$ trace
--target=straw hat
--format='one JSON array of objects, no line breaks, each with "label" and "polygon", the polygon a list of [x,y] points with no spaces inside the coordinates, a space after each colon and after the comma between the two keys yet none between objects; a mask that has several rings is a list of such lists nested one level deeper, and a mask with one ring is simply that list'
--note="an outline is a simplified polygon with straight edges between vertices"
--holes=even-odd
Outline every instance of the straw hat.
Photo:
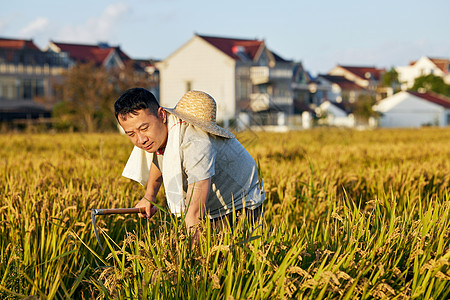
[{"label": "straw hat", "polygon": [[217,125],[216,120],[216,101],[208,94],[201,91],[189,91],[181,98],[173,109],[165,108],[166,111],[193,125],[198,127],[207,132],[216,135],[227,138],[232,138],[235,136],[231,132]]}]

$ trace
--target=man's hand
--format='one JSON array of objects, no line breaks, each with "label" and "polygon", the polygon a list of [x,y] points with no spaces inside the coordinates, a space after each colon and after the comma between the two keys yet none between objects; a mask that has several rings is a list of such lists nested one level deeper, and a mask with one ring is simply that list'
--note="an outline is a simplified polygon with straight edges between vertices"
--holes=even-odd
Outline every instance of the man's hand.
[{"label": "man's hand", "polygon": [[149,219],[150,218],[156,213],[157,209],[152,203],[156,202],[156,198],[152,198],[148,199],[148,198],[144,196],[137,204],[135,207],[139,208],[140,207],[144,207],[145,209],[145,213],[138,213],[138,216],[141,218],[145,218]]}]

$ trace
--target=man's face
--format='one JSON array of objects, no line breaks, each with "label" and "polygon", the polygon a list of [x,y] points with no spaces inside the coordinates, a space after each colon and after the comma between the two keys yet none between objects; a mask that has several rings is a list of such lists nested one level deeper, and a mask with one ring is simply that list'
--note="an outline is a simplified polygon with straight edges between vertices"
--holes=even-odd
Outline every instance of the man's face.
[{"label": "man's face", "polygon": [[127,114],[124,119],[123,116],[119,116],[119,123],[134,145],[150,153],[154,153],[159,149],[165,147],[167,139],[166,113],[163,108],[159,107],[157,117],[150,113],[148,109],[139,110],[136,115],[132,114]]}]

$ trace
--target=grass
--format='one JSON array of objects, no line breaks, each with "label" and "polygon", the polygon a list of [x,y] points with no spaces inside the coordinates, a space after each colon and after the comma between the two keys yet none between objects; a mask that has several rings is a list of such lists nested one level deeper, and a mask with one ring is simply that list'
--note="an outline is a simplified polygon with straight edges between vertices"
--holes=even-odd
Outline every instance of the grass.
[{"label": "grass", "polygon": [[135,215],[97,216],[97,225],[107,250],[102,252],[94,236],[89,211],[94,208],[132,207],[143,194],[143,187],[120,176],[132,147],[126,137],[117,134],[19,135],[0,135],[0,299],[15,299],[33,295],[38,298],[117,299],[183,299],[190,298],[225,299],[445,299],[450,297],[450,194],[450,130],[434,128],[411,130],[388,130],[356,131],[324,128],[283,134],[261,133],[242,133],[238,137],[260,165],[266,191],[265,221],[256,229],[243,222],[237,224],[234,232],[220,232],[206,224],[198,247],[193,248],[181,221],[168,214],[162,197],[158,198],[161,208],[156,216],[148,222],[140,220]]}]

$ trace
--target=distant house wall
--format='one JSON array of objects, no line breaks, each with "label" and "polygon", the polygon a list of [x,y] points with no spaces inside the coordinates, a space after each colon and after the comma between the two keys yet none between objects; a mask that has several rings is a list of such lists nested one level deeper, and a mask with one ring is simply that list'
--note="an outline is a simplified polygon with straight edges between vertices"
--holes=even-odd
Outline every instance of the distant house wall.
[{"label": "distant house wall", "polygon": [[320,114],[326,116],[319,123],[323,125],[335,126],[342,127],[355,127],[355,119],[353,115],[346,112],[329,101],[325,101],[319,106],[318,110]]},{"label": "distant house wall", "polygon": [[[419,127],[428,125],[439,126],[447,126],[447,119],[448,109],[447,111],[441,106],[421,99],[412,95],[410,95],[406,92],[402,92],[402,94],[397,94],[389,98],[383,99],[384,102],[379,104],[379,108],[377,110],[381,112],[382,116],[379,121],[379,127]],[[392,101],[390,106],[387,101]]]},{"label": "distant house wall", "polygon": [[192,39],[165,60],[158,64],[161,79],[160,84],[161,105],[168,107],[174,107],[180,98],[189,90],[200,90],[208,93],[216,100],[217,106],[217,120],[220,121],[236,117],[235,116],[235,61],[211,45],[195,35]]},{"label": "distant house wall", "polygon": [[329,119],[329,125],[341,127],[347,127],[351,128],[355,127],[355,119],[353,115],[348,115],[350,116],[340,117],[334,117]]},{"label": "distant house wall", "polygon": [[405,90],[412,87],[416,78],[422,76],[433,74],[437,76],[444,76],[444,74],[430,59],[426,57],[422,57],[416,62],[412,65],[408,66],[401,66],[396,68],[398,75],[400,83],[402,83],[402,89]]},{"label": "distant house wall", "polygon": [[450,110],[446,110],[443,114],[442,116],[443,118],[443,124],[445,124],[445,126],[450,126]]},{"label": "distant house wall", "polygon": [[380,119],[379,124],[380,127],[419,127],[427,125],[437,125],[441,124],[441,114],[429,112],[430,113],[425,113],[398,111],[393,111],[386,114]]}]

